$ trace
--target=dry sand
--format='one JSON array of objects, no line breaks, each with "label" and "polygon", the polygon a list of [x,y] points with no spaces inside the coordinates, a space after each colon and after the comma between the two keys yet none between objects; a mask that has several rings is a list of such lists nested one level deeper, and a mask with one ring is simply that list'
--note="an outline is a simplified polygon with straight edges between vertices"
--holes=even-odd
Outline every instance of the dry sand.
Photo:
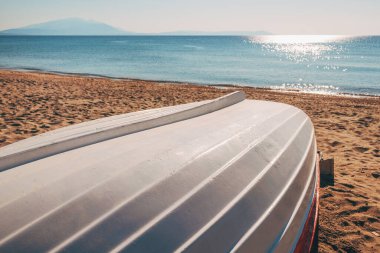
[{"label": "dry sand", "polygon": [[[305,111],[311,118],[316,129],[318,148],[328,157],[335,157],[335,181],[333,185],[322,181],[320,209],[319,252],[339,251],[344,252],[380,252],[380,126],[380,97],[365,97],[361,98],[278,92],[269,90],[249,88],[240,88],[244,90],[249,98],[276,101],[294,105]],[[109,79],[36,73],[26,73],[4,70],[0,70],[0,146],[54,129],[72,124],[107,116],[151,108],[166,106],[215,98],[239,88],[224,89],[192,85],[132,80],[113,80]]]}]

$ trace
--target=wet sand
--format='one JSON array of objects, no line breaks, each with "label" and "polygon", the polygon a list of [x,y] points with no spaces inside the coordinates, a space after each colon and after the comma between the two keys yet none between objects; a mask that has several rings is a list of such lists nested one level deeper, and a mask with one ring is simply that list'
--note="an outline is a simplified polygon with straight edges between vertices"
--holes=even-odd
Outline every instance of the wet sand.
[{"label": "wet sand", "polygon": [[324,158],[335,157],[335,179],[334,183],[324,180],[321,186],[319,244],[319,252],[380,252],[380,113],[380,97],[355,97],[322,95],[282,92],[263,89],[233,87],[225,89],[187,84],[134,80],[112,80],[112,79],[38,73],[29,73],[5,70],[0,70],[0,147],[28,137],[61,127],[85,121],[118,114],[215,98],[238,89],[244,90],[249,98],[276,101],[294,105],[305,111],[313,121],[316,131],[318,147],[324,154]]}]

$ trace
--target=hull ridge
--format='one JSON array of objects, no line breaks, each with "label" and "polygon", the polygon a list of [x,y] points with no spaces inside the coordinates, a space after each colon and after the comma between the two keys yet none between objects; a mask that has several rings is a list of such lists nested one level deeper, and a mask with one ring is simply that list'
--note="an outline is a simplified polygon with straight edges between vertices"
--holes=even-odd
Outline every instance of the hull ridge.
[{"label": "hull ridge", "polygon": [[0,148],[0,187],[7,190],[0,191],[0,252],[107,252],[231,252],[306,252],[310,250],[317,222],[319,177],[317,152],[313,125],[307,115],[296,107],[278,103],[245,99],[244,93],[236,92],[218,99],[115,116],[59,129]]}]

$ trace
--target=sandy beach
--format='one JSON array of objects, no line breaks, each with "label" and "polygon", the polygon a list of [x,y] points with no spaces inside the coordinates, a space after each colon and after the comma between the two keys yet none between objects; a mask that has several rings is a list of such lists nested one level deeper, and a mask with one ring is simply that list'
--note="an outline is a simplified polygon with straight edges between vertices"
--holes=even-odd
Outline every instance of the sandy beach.
[{"label": "sandy beach", "polygon": [[293,92],[283,92],[263,89],[240,87],[229,87],[225,89],[181,83],[160,82],[124,79],[120,80],[80,76],[0,70],[0,147],[41,133],[72,124],[118,114],[215,98],[239,89],[244,91],[250,99],[270,100],[293,105],[305,111],[313,121],[317,137],[318,149],[322,151],[325,158],[335,157],[335,182],[322,182],[321,188],[320,209],[319,252],[379,252],[380,246],[380,97],[363,97],[341,96],[309,94]]}]

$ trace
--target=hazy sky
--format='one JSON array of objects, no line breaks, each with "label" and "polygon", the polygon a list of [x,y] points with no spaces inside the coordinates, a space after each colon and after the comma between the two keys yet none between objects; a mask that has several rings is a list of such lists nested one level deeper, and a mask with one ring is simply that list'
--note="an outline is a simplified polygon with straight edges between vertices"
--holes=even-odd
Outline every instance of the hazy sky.
[{"label": "hazy sky", "polygon": [[0,0],[0,30],[69,17],[77,17],[104,22],[125,30],[139,32],[160,32],[182,30],[217,31],[254,31],[263,30],[278,34],[380,34],[380,0],[229,0],[96,0]]}]

